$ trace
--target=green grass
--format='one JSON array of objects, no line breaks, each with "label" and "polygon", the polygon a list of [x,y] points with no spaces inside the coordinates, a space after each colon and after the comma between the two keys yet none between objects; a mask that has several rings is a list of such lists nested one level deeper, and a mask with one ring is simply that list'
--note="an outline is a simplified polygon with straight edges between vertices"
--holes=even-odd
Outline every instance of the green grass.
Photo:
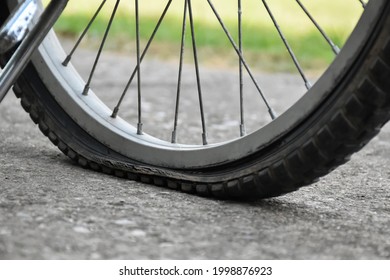
[{"label": "green grass", "polygon": [[[267,70],[292,70],[288,54],[260,0],[245,0],[243,4],[243,15],[244,19],[243,30],[244,35],[243,42],[245,53],[253,64],[260,68]],[[333,55],[329,47],[305,15],[299,8],[294,0],[274,0],[268,2],[299,60],[304,67],[310,69],[316,69],[327,64],[333,59]],[[312,13],[334,41],[339,45],[343,44],[354,25],[362,10],[355,0],[321,0],[311,1],[302,1]],[[192,5],[194,13],[197,46],[205,60],[218,61],[224,63],[235,60],[226,59],[222,56],[234,57],[229,42],[211,11],[206,1],[194,0]],[[168,57],[177,55],[180,42],[180,38],[183,9],[183,1],[175,0],[172,5],[157,35],[153,44],[154,55]],[[110,34],[108,47],[112,49],[123,50],[134,44],[135,37],[134,14],[134,7],[130,5],[134,1],[122,1]],[[80,34],[88,21],[90,16],[97,7],[100,1],[85,0],[76,2],[71,0],[68,8],[56,26],[57,30],[64,35],[75,37]],[[163,9],[168,1],[158,0],[148,1],[142,0],[140,4],[141,21],[140,26],[141,38],[145,41],[149,38]],[[215,5],[234,38],[237,38],[237,0],[213,0]],[[89,35],[89,40],[93,41],[103,35],[112,7],[111,0],[103,12],[92,26]],[[187,31],[186,44],[190,47],[191,40],[190,33]]]}]

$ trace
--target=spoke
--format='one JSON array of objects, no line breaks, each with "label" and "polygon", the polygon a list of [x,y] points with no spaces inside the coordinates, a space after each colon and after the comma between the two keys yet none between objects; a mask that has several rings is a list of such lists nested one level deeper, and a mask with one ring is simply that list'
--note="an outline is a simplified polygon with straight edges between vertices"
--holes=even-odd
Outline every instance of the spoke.
[{"label": "spoke", "polygon": [[180,102],[181,92],[182,68],[183,70],[183,61],[185,46],[186,23],[187,19],[187,1],[184,1],[184,5],[183,20],[182,26],[181,43],[179,69],[178,78],[177,93],[175,111],[174,128],[172,134],[172,143],[176,143],[177,141],[177,134],[178,118]]},{"label": "spoke", "polygon": [[[245,125],[244,112],[244,102],[243,81],[243,65],[241,59],[239,62],[239,73],[240,93],[240,135],[241,137],[245,135],[246,133]],[[241,55],[243,55],[242,44],[242,5],[241,0],[238,0],[238,26],[239,46],[239,50]]]},{"label": "spoke", "polygon": [[92,25],[98,15],[105,4],[107,0],[103,0],[92,18],[81,35],[80,37],[71,51],[62,64],[64,65],[62,66],[67,66],[70,61],[71,60],[74,53],[77,49]]},{"label": "spoke", "polygon": [[[162,22],[173,0],[169,0],[154,30],[153,31],[151,36],[147,43],[145,48],[141,56],[140,61],[141,62],[142,62],[149,49],[150,46],[156,34],[159,29]],[[119,112],[120,108],[121,105],[129,89],[138,70],[138,64],[133,71],[127,84],[119,100],[117,105],[113,111],[111,118],[116,118]]]},{"label": "spoke", "polygon": [[141,73],[140,62],[141,64],[140,57],[140,42],[139,21],[139,1],[137,0],[135,2],[136,23],[136,37],[137,67],[137,77],[138,97],[138,117],[137,134],[141,135],[142,134],[142,125],[143,127],[142,120],[142,104],[141,83]]},{"label": "spoke", "polygon": [[83,93],[83,95],[87,95],[90,88],[90,85],[92,81],[92,79],[98,63],[100,59],[100,57],[104,47],[114,19],[120,2],[120,0],[117,0],[116,2],[108,24],[102,41],[99,48],[97,55],[90,74],[88,81],[85,86]]},{"label": "spoke", "polygon": [[328,43],[336,55],[339,54],[340,50],[340,48],[336,45],[334,43],[330,38],[324,31],[321,27],[313,17],[306,8],[301,2],[300,0],[296,0],[296,1],[309,18],[316,27],[321,34]]},{"label": "spoke", "polygon": [[215,8],[211,1],[212,0],[207,0],[213,12],[220,24],[225,33],[240,59],[243,66],[244,66],[248,73],[257,90],[264,102],[272,119],[276,119],[276,114],[273,109],[272,109],[263,92],[260,87],[251,70],[232,37]]},{"label": "spoke", "polygon": [[303,70],[298,61],[286,38],[283,33],[279,25],[274,16],[267,3],[266,0],[262,0],[263,3],[268,13],[278,32],[283,42],[293,61],[296,67],[305,83],[306,88],[309,89],[311,88],[311,84],[306,77],[306,76],[303,71]]},{"label": "spoke", "polygon": [[203,133],[202,135],[203,145],[207,145],[207,134],[205,118],[203,103],[202,90],[201,86],[200,77],[198,58],[197,51],[195,34],[195,30],[192,11],[191,2],[191,0],[186,0],[188,5],[189,16],[190,20],[190,25],[192,40],[194,59],[196,75],[197,84],[199,101],[200,112],[201,116],[202,128]]}]

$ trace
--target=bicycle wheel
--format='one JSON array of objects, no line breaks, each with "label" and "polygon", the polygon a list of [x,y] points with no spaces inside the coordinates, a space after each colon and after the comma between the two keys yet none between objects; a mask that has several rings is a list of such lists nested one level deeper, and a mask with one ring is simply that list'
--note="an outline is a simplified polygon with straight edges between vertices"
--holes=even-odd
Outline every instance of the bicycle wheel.
[{"label": "bicycle wheel", "polygon": [[[114,1],[103,38],[97,45],[97,51],[91,64],[91,70],[83,78],[61,44],[53,32],[48,36],[13,89],[25,109],[44,134],[68,156],[82,166],[115,175],[197,194],[225,198],[264,198],[288,193],[311,183],[348,160],[349,156],[363,147],[389,118],[390,33],[390,4],[383,0],[372,0],[368,3],[352,0],[350,4],[362,7],[362,15],[340,52],[302,1],[292,1],[318,31],[337,56],[313,85],[281,28],[273,7],[265,1],[256,1],[256,7],[263,10],[275,27],[275,31],[303,81],[304,93],[281,108],[277,98],[270,98],[263,90],[259,76],[251,67],[251,61],[246,59],[245,40],[245,22],[245,7],[238,1],[217,6],[210,0],[204,1],[203,5],[189,1],[161,1],[161,10],[151,35],[144,41],[140,35],[143,11],[151,5],[134,0],[134,46],[132,58],[133,71],[128,74],[124,88],[111,104],[105,96],[98,93],[98,85],[94,85],[93,80],[118,12],[122,8],[120,0]],[[228,46],[236,57],[238,86],[234,88],[232,97],[227,97],[227,89],[219,90],[212,89],[212,94],[206,94],[202,76],[208,73],[202,66],[197,39],[200,33],[196,15],[206,14],[217,22]],[[177,66],[172,72],[167,66],[165,79],[157,87],[146,78],[153,77],[153,63],[148,64],[147,60],[154,38],[158,35],[167,15],[172,9],[181,10],[182,19],[177,37]],[[235,110],[236,132],[221,136],[210,136],[216,129],[209,123],[225,98],[234,107],[222,108],[222,117],[215,117],[217,125]],[[261,102],[254,106],[260,113],[254,116],[254,126],[246,121],[245,103],[254,103],[254,96],[248,97],[252,91]],[[189,48],[191,55],[191,65],[193,69],[193,82],[183,82],[183,73],[189,67],[184,56]],[[193,116],[198,115],[197,129],[183,124],[180,112],[192,107],[188,123],[193,122]],[[224,11],[231,8],[239,11],[233,35],[230,20],[224,20]],[[190,106],[183,110],[184,90],[192,85]],[[148,95],[152,96],[161,95],[158,106],[164,102],[168,104],[159,111],[150,102]],[[163,119],[163,124],[145,121],[147,105],[152,120]],[[172,129],[166,129],[167,109],[171,112]],[[99,16],[107,1],[103,1],[94,15]],[[186,135],[191,135],[189,143],[177,143]],[[130,112],[127,116],[123,107],[127,98]],[[129,89],[135,92],[131,98],[127,96]],[[9,1],[10,8],[17,1]],[[217,81],[220,87],[226,82]],[[154,129],[163,127],[162,132]],[[194,140],[193,134],[200,135]],[[223,96],[216,96],[219,91]]]}]

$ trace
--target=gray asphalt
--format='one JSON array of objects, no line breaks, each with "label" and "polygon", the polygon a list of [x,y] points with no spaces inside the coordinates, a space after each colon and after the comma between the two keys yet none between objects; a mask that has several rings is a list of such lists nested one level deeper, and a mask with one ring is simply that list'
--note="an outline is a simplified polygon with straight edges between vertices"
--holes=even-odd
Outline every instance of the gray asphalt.
[{"label": "gray asphalt", "polygon": [[[248,203],[212,200],[113,177],[80,168],[74,165],[46,139],[41,134],[21,108],[13,94],[9,94],[0,106],[0,259],[390,259],[390,141],[390,126],[385,126],[382,132],[349,162],[318,182],[297,192],[281,197]],[[98,82],[110,84],[111,78],[103,74]],[[285,75],[284,79],[294,81],[297,77]],[[272,83],[275,75],[269,75],[268,80]]]}]

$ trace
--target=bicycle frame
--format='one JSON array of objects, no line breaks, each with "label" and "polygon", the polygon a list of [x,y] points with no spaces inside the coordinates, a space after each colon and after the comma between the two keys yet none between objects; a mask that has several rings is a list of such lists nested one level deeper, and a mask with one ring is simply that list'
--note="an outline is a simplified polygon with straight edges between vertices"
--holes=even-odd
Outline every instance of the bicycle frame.
[{"label": "bicycle frame", "polygon": [[[21,42],[4,68],[0,76],[0,102],[1,102],[16,80],[29,62],[32,55],[39,46],[61,14],[69,0],[52,0],[39,18],[30,32],[24,37],[24,31],[26,32],[28,27],[26,23],[24,27],[26,29],[21,28],[23,34],[20,34],[14,38],[16,44],[21,39]],[[17,11],[11,14],[9,21],[17,22],[25,20],[21,17],[27,16],[23,13]],[[35,0],[25,0],[19,7],[23,8],[23,5],[31,4],[32,5],[37,5]],[[0,30],[6,32],[7,27],[6,25]]]}]

